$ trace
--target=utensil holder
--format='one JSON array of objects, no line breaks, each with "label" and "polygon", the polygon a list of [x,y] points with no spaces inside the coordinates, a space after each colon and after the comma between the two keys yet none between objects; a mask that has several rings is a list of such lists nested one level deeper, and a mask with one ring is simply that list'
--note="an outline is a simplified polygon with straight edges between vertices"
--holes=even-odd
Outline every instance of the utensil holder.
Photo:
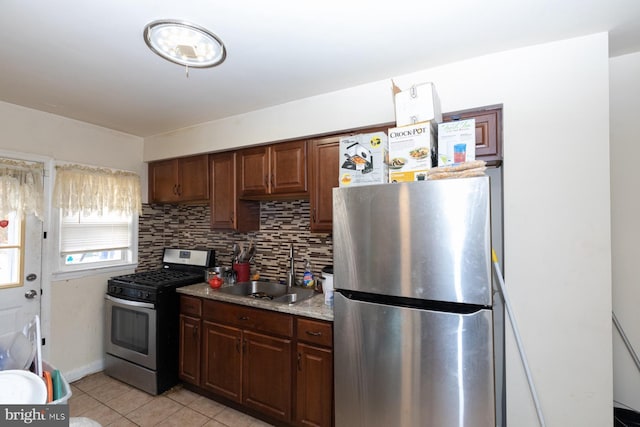
[{"label": "utensil holder", "polygon": [[247,261],[242,263],[234,263],[233,268],[235,272],[236,270],[237,276],[237,282],[248,282],[249,280],[250,265]]}]

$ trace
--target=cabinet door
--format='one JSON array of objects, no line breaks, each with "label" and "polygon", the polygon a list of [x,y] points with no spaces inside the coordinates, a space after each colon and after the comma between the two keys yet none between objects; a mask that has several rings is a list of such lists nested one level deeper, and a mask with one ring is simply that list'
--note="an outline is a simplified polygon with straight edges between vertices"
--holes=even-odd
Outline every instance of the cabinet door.
[{"label": "cabinet door", "polygon": [[275,144],[270,147],[270,193],[278,195],[281,194],[294,194],[307,192],[307,178],[306,173],[307,167],[307,163],[306,141],[293,141],[291,142]]},{"label": "cabinet door", "polygon": [[296,400],[296,424],[302,426],[332,426],[333,378],[333,357],[332,350],[299,343],[297,347]]},{"label": "cabinet door", "polygon": [[179,372],[178,374],[180,379],[195,385],[199,385],[200,381],[200,353],[201,331],[201,323],[200,319],[181,314],[179,322],[180,326],[179,359]]},{"label": "cabinet door", "polygon": [[310,228],[312,232],[332,232],[332,221],[333,205],[332,192],[333,188],[339,186],[338,176],[339,174],[339,143],[340,137],[334,136],[316,140],[310,141],[310,201],[311,217]]},{"label": "cabinet door", "polygon": [[149,163],[148,171],[149,173],[149,198],[152,203],[161,203],[174,202],[179,199],[178,192],[178,162],[174,159]]},{"label": "cabinet door", "polygon": [[211,193],[210,197],[211,229],[235,229],[236,214],[235,209],[236,198],[235,187],[235,154],[232,152],[210,155],[209,160],[210,183]]},{"label": "cabinet door", "polygon": [[238,176],[238,190],[241,196],[254,196],[267,195],[269,191],[269,159],[267,146],[261,146],[238,151],[238,165],[239,169]]},{"label": "cabinet door", "polygon": [[203,362],[202,387],[236,402],[242,402],[242,383],[241,379],[242,371],[242,333],[240,329],[204,321],[203,326],[204,331],[203,344]]},{"label": "cabinet door", "polygon": [[291,353],[292,347],[291,340],[269,336],[248,331],[244,331],[244,338],[245,352],[243,362],[243,401],[246,406],[257,410],[276,419],[291,422],[292,402],[292,372]]},{"label": "cabinet door", "polygon": [[178,188],[179,200],[183,202],[190,201],[205,201],[209,199],[209,193],[208,158],[207,154],[182,158],[178,159],[179,169],[179,175]]}]

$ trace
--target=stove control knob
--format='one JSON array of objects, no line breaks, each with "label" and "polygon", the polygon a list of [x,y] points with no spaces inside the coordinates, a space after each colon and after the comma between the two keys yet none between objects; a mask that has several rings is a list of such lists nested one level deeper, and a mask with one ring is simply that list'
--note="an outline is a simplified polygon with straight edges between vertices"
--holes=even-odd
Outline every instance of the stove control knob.
[{"label": "stove control knob", "polygon": [[149,298],[150,295],[149,292],[145,292],[144,295],[145,298]]},{"label": "stove control knob", "polygon": [[143,294],[142,291],[138,291],[137,296],[140,298],[142,298]]}]

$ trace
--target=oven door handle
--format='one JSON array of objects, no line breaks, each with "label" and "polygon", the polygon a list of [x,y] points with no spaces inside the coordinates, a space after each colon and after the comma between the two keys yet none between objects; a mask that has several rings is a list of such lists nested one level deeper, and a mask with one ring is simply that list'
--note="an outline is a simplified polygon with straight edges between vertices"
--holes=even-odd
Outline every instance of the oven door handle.
[{"label": "oven door handle", "polygon": [[133,306],[143,308],[154,309],[154,304],[150,303],[134,301],[127,300],[115,297],[108,295],[106,295],[106,299],[107,299],[115,303],[128,306]]}]

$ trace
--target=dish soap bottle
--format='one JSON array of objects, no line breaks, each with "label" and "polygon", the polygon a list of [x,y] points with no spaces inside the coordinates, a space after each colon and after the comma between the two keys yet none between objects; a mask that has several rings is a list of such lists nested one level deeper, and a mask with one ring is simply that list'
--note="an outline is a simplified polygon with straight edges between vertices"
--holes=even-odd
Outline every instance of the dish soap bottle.
[{"label": "dish soap bottle", "polygon": [[305,261],[303,279],[303,286],[307,288],[313,288],[314,286],[314,279],[312,270],[312,266],[311,262],[307,259]]}]

